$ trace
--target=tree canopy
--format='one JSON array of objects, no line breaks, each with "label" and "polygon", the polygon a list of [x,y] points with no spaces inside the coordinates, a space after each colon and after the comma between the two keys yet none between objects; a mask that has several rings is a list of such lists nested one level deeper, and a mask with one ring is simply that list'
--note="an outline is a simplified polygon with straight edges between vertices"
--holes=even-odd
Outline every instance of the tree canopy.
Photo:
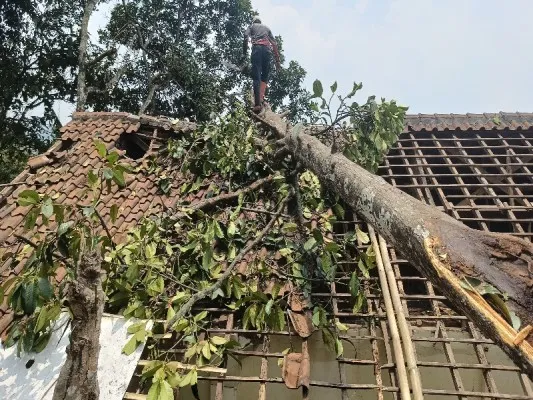
[{"label": "tree canopy", "polygon": [[7,182],[22,168],[28,155],[44,151],[49,145],[59,126],[58,116],[54,113],[53,104],[60,99],[70,101],[74,98],[75,90],[74,84],[77,62],[78,36],[76,26],[81,12],[74,2],[65,2],[53,0],[41,1],[26,1],[4,2],[0,6],[0,79],[2,83],[0,94],[0,182]]},{"label": "tree canopy", "polygon": [[[242,43],[243,33],[255,13],[249,0],[171,0],[124,0],[114,5],[107,24],[97,32],[89,32],[85,68],[87,99],[83,108],[96,111],[117,111],[169,116],[175,118],[188,118],[201,122],[233,105],[235,97],[246,97],[252,85],[240,73],[223,66],[222,60],[243,66]],[[3,83],[0,106],[0,172],[0,182],[8,182],[22,168],[28,156],[44,151],[56,136],[60,123],[53,106],[60,100],[74,103],[78,100],[76,89],[79,66],[80,35],[86,4],[103,5],[108,1],[64,2],[53,0],[26,0],[19,2],[8,2],[0,6],[0,77]],[[292,120],[296,121],[308,115],[308,93],[302,86],[306,71],[295,61],[288,61],[282,71],[274,78],[269,98],[275,110],[287,106]]]}]

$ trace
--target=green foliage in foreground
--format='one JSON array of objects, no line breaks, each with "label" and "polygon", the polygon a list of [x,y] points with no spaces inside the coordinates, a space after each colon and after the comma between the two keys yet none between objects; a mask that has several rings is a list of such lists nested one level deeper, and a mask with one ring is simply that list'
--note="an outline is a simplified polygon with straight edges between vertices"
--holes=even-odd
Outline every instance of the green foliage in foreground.
[{"label": "green foliage in foreground", "polygon": [[[247,271],[233,274],[208,300],[197,304],[190,313],[169,326],[169,322],[191,297],[214,284],[239,253],[267,224],[278,205],[296,189],[290,183],[295,164],[289,157],[282,161],[274,159],[272,146],[258,146],[255,140],[260,134],[241,108],[232,113],[206,124],[191,134],[169,141],[165,151],[144,163],[135,173],[156,173],[162,196],[173,193],[183,197],[206,189],[208,198],[243,188],[258,179],[271,176],[271,181],[260,190],[239,196],[235,201],[217,204],[207,210],[194,210],[189,204],[179,204],[177,209],[146,218],[129,232],[125,241],[115,244],[102,227],[102,208],[107,208],[112,220],[119,218],[122,212],[118,204],[102,204],[102,195],[116,186],[122,187],[131,168],[121,163],[115,151],[108,152],[101,142],[94,143],[104,163],[103,168],[89,172],[87,196],[79,205],[67,206],[56,203],[55,198],[28,191],[21,192],[19,204],[30,208],[26,222],[26,230],[35,232],[37,222],[49,226],[46,233],[33,235],[33,245],[27,244],[15,254],[3,254],[4,259],[11,256],[14,265],[24,259],[24,272],[2,285],[0,297],[8,296],[8,302],[17,317],[10,328],[6,346],[17,345],[19,352],[43,351],[50,337],[54,323],[61,311],[67,311],[65,288],[76,278],[75,273],[81,254],[88,249],[99,248],[104,256],[106,311],[141,320],[129,328],[130,335],[122,350],[129,355],[146,340],[153,360],[143,369],[143,380],[150,382],[149,399],[173,399],[172,388],[194,385],[203,369],[223,364],[233,349],[241,346],[240,342],[213,333],[217,315],[205,306],[234,309],[236,326],[259,331],[282,331],[287,329],[287,309],[291,296],[303,295],[312,314],[312,323],[335,353],[341,357],[344,348],[338,334],[349,329],[330,314],[327,302],[311,301],[310,293],[315,289],[335,283],[349,291],[354,314],[363,309],[365,301],[361,279],[369,277],[376,260],[372,251],[360,252],[356,246],[369,243],[368,235],[358,229],[339,238],[333,235],[333,223],[344,218],[345,210],[336,197],[323,188],[315,175],[308,170],[299,174],[298,181],[304,225],[299,225],[298,204],[277,216],[271,229],[261,242],[266,252],[255,251],[256,256],[249,259]],[[364,111],[352,105],[349,111],[373,120],[371,133],[376,134],[401,118],[401,109],[394,110],[388,105],[363,106]],[[184,364],[168,361],[170,353],[157,345],[163,336],[171,332],[175,335],[174,345],[185,349]],[[351,134],[357,136],[367,132],[354,114],[350,126]],[[67,277],[58,285],[53,278],[61,266],[67,269]],[[341,260],[354,260],[357,270],[350,270]],[[346,149],[356,156],[356,143],[350,141]],[[388,148],[386,144],[375,150],[375,158]],[[389,119],[376,121],[387,113],[395,114]],[[153,329],[147,329],[147,320],[153,321]],[[321,98],[317,85],[314,93]]]}]

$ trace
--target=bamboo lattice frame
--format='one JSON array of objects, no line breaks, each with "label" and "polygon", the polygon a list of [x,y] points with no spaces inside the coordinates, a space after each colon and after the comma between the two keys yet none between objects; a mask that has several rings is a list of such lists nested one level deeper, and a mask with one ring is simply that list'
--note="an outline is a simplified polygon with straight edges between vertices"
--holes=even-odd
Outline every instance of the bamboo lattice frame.
[{"label": "bamboo lattice frame", "polygon": [[[350,331],[342,336],[345,352],[342,358],[336,359],[332,352],[321,347],[319,333],[305,342],[290,331],[272,333],[242,330],[236,322],[240,319],[231,310],[206,308],[221,318],[211,331],[221,335],[236,335],[250,340],[251,346],[232,353],[244,363],[241,369],[236,362],[229,363],[226,374],[212,373],[199,375],[200,395],[210,388],[209,399],[273,398],[286,399],[399,399],[399,389],[389,330],[377,274],[372,274],[371,278],[361,280],[367,299],[363,309],[357,313],[352,312],[353,305],[346,285],[342,282],[315,288],[312,300],[322,302],[341,322],[350,327]],[[439,208],[472,228],[513,234],[532,241],[533,207],[533,131],[452,131],[408,132],[403,134],[378,171],[387,181],[423,201]],[[407,321],[410,325],[412,339],[421,376],[424,397],[428,399],[533,399],[532,384],[492,341],[485,339],[467,318],[453,311],[442,296],[394,249],[388,247],[389,254]],[[281,351],[292,343],[295,352],[302,352],[302,346],[308,346],[311,360],[311,379],[309,392],[286,389],[276,360],[283,357]],[[343,221],[338,221],[334,227],[336,235],[343,235],[357,227],[367,230],[365,224],[348,211]],[[137,374],[131,382],[125,399],[144,399],[146,392],[139,389]],[[188,388],[180,394],[180,399],[193,398]],[[175,359],[180,361],[184,349],[175,349]],[[353,269],[357,266],[348,260],[343,267]],[[172,346],[172,336],[167,336],[168,347]],[[363,252],[367,246],[359,243]]]}]

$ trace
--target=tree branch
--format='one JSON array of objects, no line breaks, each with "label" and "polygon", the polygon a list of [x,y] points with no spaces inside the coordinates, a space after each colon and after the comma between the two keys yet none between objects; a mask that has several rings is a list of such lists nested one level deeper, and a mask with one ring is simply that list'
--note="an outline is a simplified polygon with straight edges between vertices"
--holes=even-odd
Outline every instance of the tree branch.
[{"label": "tree branch", "polygon": [[161,73],[155,73],[150,80],[148,92],[147,96],[145,100],[140,108],[138,115],[143,115],[151,103],[156,92],[160,87],[162,85],[154,82],[161,77]]},{"label": "tree branch", "polygon": [[[215,205],[221,202],[229,201],[239,197],[242,193],[243,195],[256,190],[268,183],[272,182],[274,176],[270,175],[266,177],[258,180],[254,182],[250,185],[234,192],[224,194],[207,199],[199,202],[190,206],[183,206],[193,212],[207,208]],[[175,218],[178,219],[184,217],[187,213],[181,212],[175,215]]]},{"label": "tree branch", "polygon": [[211,295],[222,286],[224,282],[233,272],[235,268],[245,255],[255,247],[271,229],[274,224],[282,213],[291,195],[288,195],[280,204],[274,216],[270,220],[263,230],[259,233],[255,239],[251,242],[239,253],[226,270],[213,285],[193,295],[180,309],[168,323],[168,327],[172,330],[173,325],[189,313],[194,305],[199,301]]},{"label": "tree branch", "polygon": [[99,63],[104,59],[108,57],[110,57],[116,54],[118,49],[114,48],[110,48],[100,54],[93,59],[86,62],[86,67],[91,67]]},{"label": "tree branch", "polygon": [[81,25],[80,38],[81,38],[80,42],[78,60],[78,66],[79,70],[78,74],[77,93],[78,98],[77,100],[76,111],[80,112],[84,110],[87,98],[88,92],[86,88],[86,79],[87,57],[87,49],[89,38],[88,26],[91,15],[96,6],[97,0],[88,0],[85,7]]}]

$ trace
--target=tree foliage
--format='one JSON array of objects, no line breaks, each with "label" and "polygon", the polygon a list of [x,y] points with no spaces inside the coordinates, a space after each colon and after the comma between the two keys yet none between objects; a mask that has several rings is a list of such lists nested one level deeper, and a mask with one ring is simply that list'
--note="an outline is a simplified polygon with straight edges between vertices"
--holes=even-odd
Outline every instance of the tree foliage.
[{"label": "tree foliage", "polygon": [[2,85],[0,96],[0,182],[8,181],[22,168],[28,156],[44,151],[55,136],[59,127],[59,120],[53,109],[54,103],[59,100],[73,100],[75,91],[74,84],[77,61],[76,55],[78,43],[76,28],[79,12],[75,2],[65,2],[53,0],[41,1],[19,1],[3,2],[0,7],[0,78]]},{"label": "tree foliage", "polygon": [[[47,223],[53,220],[48,233],[12,257],[14,263],[29,254],[23,274],[2,285],[2,295],[6,294],[17,318],[9,331],[7,345],[17,344],[19,351],[41,351],[47,343],[55,318],[66,308],[64,291],[85,246],[98,247],[102,254],[106,278],[103,286],[107,297],[106,311],[155,322],[153,329],[148,331],[146,321],[130,326],[130,337],[123,350],[127,355],[146,340],[155,341],[153,333],[176,332],[176,346],[184,347],[187,368],[174,362],[152,361],[144,368],[143,377],[150,385],[149,394],[155,398],[172,398],[170,388],[194,385],[204,367],[220,365],[239,343],[208,333],[214,317],[198,303],[181,318],[174,318],[192,298],[216,284],[231,265],[235,264],[244,248],[262,232],[261,245],[267,252],[249,259],[247,272],[234,270],[206,300],[210,304],[235,310],[238,324],[246,329],[285,331],[288,322],[286,312],[293,296],[303,296],[312,315],[312,325],[320,331],[325,342],[339,356],[344,352],[338,334],[348,329],[331,315],[326,304],[317,300],[312,304],[310,295],[316,285],[335,282],[339,288],[344,285],[351,294],[354,313],[364,308],[364,296],[360,279],[368,278],[375,265],[375,257],[371,250],[364,252],[358,251],[357,244],[369,243],[368,235],[358,229],[340,239],[333,236],[333,223],[346,213],[337,197],[324,189],[314,174],[308,171],[298,172],[291,158],[277,159],[271,145],[257,144],[261,135],[242,108],[236,108],[233,112],[202,125],[194,132],[169,141],[164,152],[147,161],[136,174],[155,173],[165,178],[160,186],[162,192],[168,192],[168,183],[180,181],[179,191],[183,196],[207,188],[212,204],[200,208],[194,204],[182,204],[164,214],[147,218],[129,232],[125,242],[114,244],[111,235],[101,234],[103,221],[99,212],[101,193],[114,184],[123,185],[128,166],[121,164],[117,152],[108,153],[101,142],[94,144],[105,163],[102,168],[89,173],[90,190],[84,203],[73,207],[56,204],[52,198],[30,191],[21,192],[19,204],[30,208],[25,227],[31,231],[38,220]],[[260,179],[266,183],[256,191],[244,192],[229,201],[216,199],[223,193],[242,190]],[[58,285],[52,278],[60,267],[67,267],[67,278]],[[355,271],[346,269],[340,260],[355,259],[359,268]],[[295,206],[274,211],[299,192]],[[119,216],[118,205],[106,204],[113,221]]]},{"label": "tree foliage", "polygon": [[[116,4],[112,10],[108,24],[96,34],[90,34],[85,67],[88,98],[85,106],[97,111],[139,112],[205,121],[233,105],[233,95],[246,96],[251,84],[239,73],[222,66],[221,60],[242,64],[242,36],[254,13],[249,0],[203,0],[198,2],[186,0],[126,0]],[[81,22],[84,10],[84,2],[63,2],[55,0],[26,0],[19,2],[8,2],[0,7],[0,77],[3,83],[0,99],[0,164],[0,182],[9,181],[23,166],[28,156],[43,152],[56,136],[60,123],[53,107],[60,100],[76,103],[76,91]],[[306,72],[297,62],[293,61],[276,77],[269,99],[278,107],[285,103],[295,120],[306,115],[306,93],[301,87]]]}]

